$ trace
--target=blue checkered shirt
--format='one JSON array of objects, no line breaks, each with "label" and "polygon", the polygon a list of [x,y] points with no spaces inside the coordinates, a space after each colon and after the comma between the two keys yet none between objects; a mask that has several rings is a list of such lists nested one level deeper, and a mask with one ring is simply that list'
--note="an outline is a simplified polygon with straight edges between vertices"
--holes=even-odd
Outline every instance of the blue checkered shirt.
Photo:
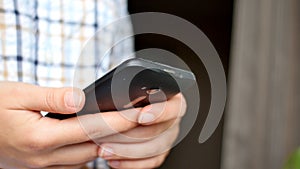
[{"label": "blue checkered shirt", "polygon": [[[56,87],[69,86],[84,87],[88,84],[93,81],[95,77],[89,78],[85,72],[91,72],[100,76],[112,66],[117,64],[131,55],[133,50],[132,39],[127,39],[125,43],[121,43],[109,51],[103,50],[113,46],[118,36],[132,31],[130,23],[126,24],[121,27],[111,27],[104,29],[105,36],[97,40],[97,55],[91,59],[82,55],[82,51],[85,47],[85,44],[89,44],[88,40],[100,29],[119,18],[127,15],[127,0],[22,0],[0,0],[0,81],[20,81],[38,85]],[[106,168],[104,164],[98,160],[98,169],[99,168]],[[75,68],[81,75],[75,75]],[[87,164],[91,168],[97,168],[91,164]],[[98,60],[102,60],[101,65],[97,64]]]}]

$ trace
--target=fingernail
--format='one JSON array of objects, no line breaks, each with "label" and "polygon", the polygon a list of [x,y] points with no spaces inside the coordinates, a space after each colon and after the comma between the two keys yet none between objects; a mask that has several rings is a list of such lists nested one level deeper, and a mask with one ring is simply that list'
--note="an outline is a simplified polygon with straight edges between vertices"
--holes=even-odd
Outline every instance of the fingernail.
[{"label": "fingernail", "polygon": [[120,161],[108,161],[108,164],[112,167],[119,167],[120,165]]},{"label": "fingernail", "polygon": [[74,108],[78,108],[81,103],[82,99],[82,95],[81,91],[77,91],[73,90],[73,92],[69,91],[66,92],[64,98],[65,102],[68,107]]},{"label": "fingernail", "polygon": [[101,148],[101,152],[100,152],[99,156],[103,158],[111,157],[115,154],[113,154],[113,150],[110,148]]},{"label": "fingernail", "polygon": [[139,117],[138,122],[141,123],[148,123],[154,121],[155,117],[153,114],[149,113],[142,113]]}]

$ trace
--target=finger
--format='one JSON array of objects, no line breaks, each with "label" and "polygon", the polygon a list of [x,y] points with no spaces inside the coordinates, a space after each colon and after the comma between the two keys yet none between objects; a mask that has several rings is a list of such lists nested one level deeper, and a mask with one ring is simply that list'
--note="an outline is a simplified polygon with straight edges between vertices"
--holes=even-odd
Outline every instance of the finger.
[{"label": "finger", "polygon": [[[40,127],[36,136],[39,137],[46,134],[49,135],[51,132],[51,137],[46,137],[48,138],[40,142],[50,142],[54,148],[66,145],[74,144],[96,139],[110,135],[123,132],[131,129],[137,126],[137,123],[129,120],[120,114],[130,114],[131,117],[135,116],[137,120],[140,109],[128,109],[130,110],[125,110],[121,113],[116,111],[115,112],[111,112],[92,114],[85,115],[72,118],[64,120],[59,120],[48,118],[42,118],[41,121],[44,127]],[[48,123],[48,125],[44,124]]]},{"label": "finger", "polygon": [[45,169],[85,169],[85,162],[84,164],[74,165],[68,165],[56,166],[52,166],[44,168]]},{"label": "finger", "polygon": [[90,142],[86,142],[80,144],[72,145],[59,148],[48,154],[45,158],[50,165],[76,165],[84,163],[86,163],[95,159],[98,157],[98,152],[99,146],[94,143]]},{"label": "finger", "polygon": [[177,136],[179,131],[179,127],[175,127],[171,130],[169,130],[165,132],[165,133],[154,139],[146,142],[129,144],[115,143],[103,143],[100,147],[99,152],[99,156],[107,160],[110,160],[115,159],[113,160],[122,159],[135,159],[146,158],[158,155],[167,151],[170,149]]},{"label": "finger", "polygon": [[68,146],[54,150],[55,151],[49,151],[42,153],[38,154],[35,156],[33,156],[25,158],[27,166],[31,166],[28,168],[43,168],[51,166],[70,166],[68,167],[77,166],[82,166],[82,164],[86,163],[93,160],[97,158],[98,146],[95,144],[88,142],[84,143]]},{"label": "finger", "polygon": [[95,140],[98,143],[103,143],[107,142],[114,143],[136,143],[143,142],[151,140],[155,138],[167,130],[176,125],[179,125],[179,119],[174,119],[176,120],[169,120],[169,121],[151,125],[147,126],[139,126],[130,130],[125,132],[112,135]]},{"label": "finger", "polygon": [[169,100],[165,102],[158,103],[152,104],[147,106],[142,109],[139,117],[138,122],[143,125],[149,125],[166,121],[182,117],[185,114],[186,110],[186,101],[183,95],[181,94],[177,94]]},{"label": "finger", "polygon": [[131,169],[133,165],[135,169],[156,168],[159,167],[164,161],[166,157],[168,154],[168,152],[162,154],[157,156],[144,159],[136,160],[114,160],[108,161],[108,165],[114,168]]},{"label": "finger", "polygon": [[41,87],[29,84],[23,83],[10,82],[0,83],[0,87],[2,87],[6,95],[10,95],[13,97],[8,97],[6,101],[8,103],[16,103],[12,105],[15,107],[8,107],[14,109],[33,110],[38,111],[44,111],[56,113],[73,113],[78,111],[82,108],[84,104],[85,98],[83,91],[79,89],[75,88],[57,88]]}]

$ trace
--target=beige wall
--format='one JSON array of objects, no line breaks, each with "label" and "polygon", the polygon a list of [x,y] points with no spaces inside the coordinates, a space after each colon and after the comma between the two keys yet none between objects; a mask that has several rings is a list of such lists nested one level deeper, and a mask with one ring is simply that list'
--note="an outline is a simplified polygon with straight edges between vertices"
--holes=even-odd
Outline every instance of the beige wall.
[{"label": "beige wall", "polygon": [[233,37],[232,58],[229,83],[229,97],[225,122],[224,142],[222,160],[222,169],[277,169],[281,168],[288,154],[300,145],[300,11],[300,0],[236,0],[235,8]]}]

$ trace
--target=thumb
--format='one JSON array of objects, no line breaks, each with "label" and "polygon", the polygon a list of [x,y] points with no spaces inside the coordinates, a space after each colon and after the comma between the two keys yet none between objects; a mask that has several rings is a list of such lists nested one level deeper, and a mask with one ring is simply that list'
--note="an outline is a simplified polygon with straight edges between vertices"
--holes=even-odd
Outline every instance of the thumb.
[{"label": "thumb", "polygon": [[[43,111],[51,112],[56,113],[68,114],[77,112],[81,110],[84,104],[85,100],[85,96],[82,90],[77,88],[55,88],[43,87],[22,83],[9,83],[11,84],[5,85],[6,91],[10,97],[15,103],[13,108],[26,110]],[[3,86],[3,84],[0,85]]]}]

